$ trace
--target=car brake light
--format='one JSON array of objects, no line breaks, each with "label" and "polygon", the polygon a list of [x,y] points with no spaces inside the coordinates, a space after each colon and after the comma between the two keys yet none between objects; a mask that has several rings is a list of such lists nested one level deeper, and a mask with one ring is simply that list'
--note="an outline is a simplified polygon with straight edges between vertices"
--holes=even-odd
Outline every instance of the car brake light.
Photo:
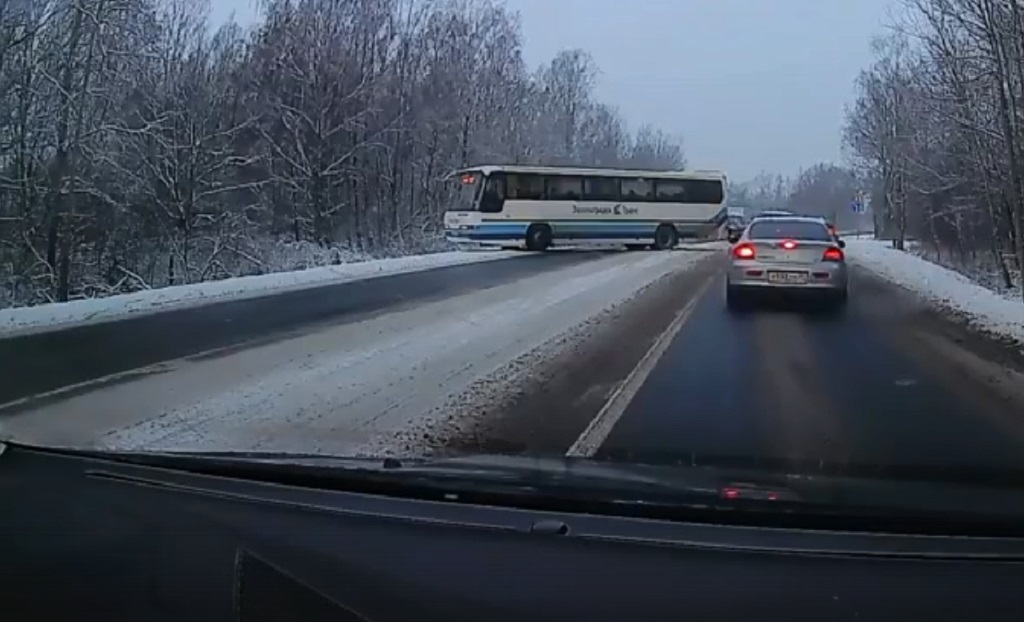
[{"label": "car brake light", "polygon": [[795,241],[791,240],[786,240],[782,242],[782,246],[784,249],[791,250],[795,248],[796,248],[797,244]]},{"label": "car brake light", "polygon": [[749,244],[738,244],[733,250],[734,257],[741,259],[753,259],[755,256],[755,251],[753,246]]},{"label": "car brake light", "polygon": [[837,247],[831,247],[826,249],[823,256],[823,261],[836,262],[843,262],[845,259],[843,251]]}]

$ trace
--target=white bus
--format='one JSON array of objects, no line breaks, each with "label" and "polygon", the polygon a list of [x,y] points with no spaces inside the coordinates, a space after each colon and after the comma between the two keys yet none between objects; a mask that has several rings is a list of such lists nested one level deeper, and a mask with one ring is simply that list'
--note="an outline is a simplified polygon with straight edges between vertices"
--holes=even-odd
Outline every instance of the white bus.
[{"label": "white bus", "polygon": [[672,249],[681,238],[711,236],[727,219],[726,201],[727,179],[721,171],[662,171],[520,166],[477,166],[452,173],[462,186],[459,201],[444,217],[446,236],[451,242],[518,247],[541,251],[553,246],[566,245],[578,246],[583,243],[624,245],[628,248]]}]

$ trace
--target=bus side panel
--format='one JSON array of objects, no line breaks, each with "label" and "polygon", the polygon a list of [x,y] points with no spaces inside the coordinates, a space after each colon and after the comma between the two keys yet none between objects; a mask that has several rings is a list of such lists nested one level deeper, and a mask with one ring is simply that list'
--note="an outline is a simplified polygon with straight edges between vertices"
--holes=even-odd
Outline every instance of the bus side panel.
[{"label": "bus side panel", "polygon": [[477,241],[507,242],[520,241],[525,239],[526,231],[530,223],[521,221],[496,221],[485,219],[473,230],[469,234],[471,238]]},{"label": "bus side panel", "polygon": [[523,237],[530,223],[542,222],[551,226],[554,239],[567,241],[634,242],[653,242],[655,230],[662,223],[673,223],[681,237],[701,237],[712,233],[726,221],[726,208],[719,204],[581,202],[565,201],[525,201],[507,200],[502,214],[485,214],[477,235],[482,239],[507,239],[512,234]]},{"label": "bus side panel", "polygon": [[551,227],[554,242],[653,243],[655,230],[662,223],[672,223],[681,238],[705,237],[717,230],[727,220],[727,210],[723,205],[713,204],[641,203],[551,201],[525,201],[507,200],[501,213],[464,212],[445,214],[446,236],[452,242],[472,242],[498,245],[524,243],[527,229],[533,223],[545,223]]},{"label": "bus side panel", "polygon": [[499,219],[503,214],[487,214],[475,212],[445,212],[445,234],[447,241],[455,243],[474,243],[499,246],[504,245],[515,245],[521,243],[525,240],[525,233],[529,223]]}]

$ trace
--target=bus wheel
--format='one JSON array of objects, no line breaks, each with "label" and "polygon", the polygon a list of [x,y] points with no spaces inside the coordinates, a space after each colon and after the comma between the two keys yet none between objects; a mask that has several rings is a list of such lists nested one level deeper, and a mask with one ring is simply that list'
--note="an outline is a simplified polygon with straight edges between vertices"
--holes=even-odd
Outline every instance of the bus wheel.
[{"label": "bus wheel", "polygon": [[552,235],[550,227],[546,224],[531,224],[526,233],[526,249],[532,251],[545,251],[551,245]]},{"label": "bus wheel", "polygon": [[670,250],[676,246],[679,240],[678,233],[673,226],[666,224],[660,224],[655,233],[655,239],[654,248],[657,250]]}]

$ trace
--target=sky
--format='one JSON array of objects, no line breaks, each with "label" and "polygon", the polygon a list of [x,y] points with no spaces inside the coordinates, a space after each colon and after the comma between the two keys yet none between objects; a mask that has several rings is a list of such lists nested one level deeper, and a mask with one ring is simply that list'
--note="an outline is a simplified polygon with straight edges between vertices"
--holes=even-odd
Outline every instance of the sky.
[{"label": "sky", "polygon": [[[871,37],[884,33],[893,0],[506,0],[506,5],[521,14],[525,43],[525,58],[530,67],[541,65],[563,49],[582,48],[590,53],[599,69],[596,97],[617,107],[633,129],[647,122],[683,139],[691,168],[722,169],[735,181],[747,180],[762,172],[792,175],[818,162],[841,162],[841,131],[844,106],[853,100],[856,74],[870,63]],[[239,22],[252,22],[256,0],[214,0],[213,21],[224,21],[233,10]]]}]

